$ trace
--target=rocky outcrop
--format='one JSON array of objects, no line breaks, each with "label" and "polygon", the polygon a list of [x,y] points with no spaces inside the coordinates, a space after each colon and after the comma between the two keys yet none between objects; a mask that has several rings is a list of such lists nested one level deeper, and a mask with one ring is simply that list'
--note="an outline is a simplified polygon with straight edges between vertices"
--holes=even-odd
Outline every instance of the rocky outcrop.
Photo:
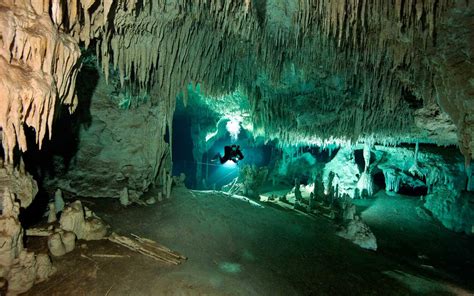
[{"label": "rocky outcrop", "polygon": [[[65,158],[55,162],[61,164],[56,170],[65,173],[48,181],[49,187],[57,187],[81,196],[94,197],[106,197],[119,198],[124,190],[128,191],[128,199],[133,200],[139,197],[153,184],[161,184],[164,171],[170,171],[171,164],[169,144],[164,141],[168,129],[166,113],[162,104],[152,105],[148,102],[137,107],[119,108],[120,101],[114,98],[115,87],[106,84],[104,79],[101,75],[92,97],[89,110],[90,118],[87,123],[81,122],[75,124],[81,126],[78,135],[77,150],[66,168],[63,164],[69,162]],[[60,138],[64,136],[58,133],[56,137]]]},{"label": "rocky outcrop", "polygon": [[0,188],[4,188],[8,187],[11,192],[15,193],[16,197],[22,208],[27,208],[31,203],[35,197],[38,192],[38,187],[36,182],[31,175],[26,173],[23,165],[23,161],[21,161],[20,169],[15,169],[12,165],[8,164],[2,165],[4,164],[0,163]]},{"label": "rocky outcrop", "polygon": [[[0,226],[0,278],[6,279],[6,283],[9,294],[14,295],[25,292],[31,288],[34,283],[42,281],[46,279],[55,271],[47,254],[40,254],[36,255],[24,248],[23,241],[23,230],[18,219],[20,205],[16,200],[19,195],[14,190],[9,184],[0,184],[0,203],[1,207]],[[23,200],[32,200],[32,195],[27,199],[24,195]],[[17,171],[16,175],[21,175]],[[0,290],[4,288],[0,286]]]},{"label": "rocky outcrop", "polygon": [[424,207],[430,211],[434,217],[438,220],[447,228],[454,231],[474,235],[474,195],[469,192],[460,192],[454,191],[445,187],[440,187],[430,194],[426,195]]},{"label": "rocky outcrop", "polygon": [[371,250],[376,251],[377,249],[377,241],[375,236],[368,226],[361,220],[359,216],[355,216],[354,219],[347,223],[337,234],[338,235],[353,242],[354,244],[358,245],[362,248]]}]

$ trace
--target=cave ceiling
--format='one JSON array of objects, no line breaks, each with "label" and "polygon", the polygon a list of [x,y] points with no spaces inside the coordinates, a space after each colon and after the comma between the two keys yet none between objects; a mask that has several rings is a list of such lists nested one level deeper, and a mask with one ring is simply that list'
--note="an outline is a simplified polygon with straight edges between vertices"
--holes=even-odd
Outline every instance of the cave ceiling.
[{"label": "cave ceiling", "polygon": [[372,141],[381,143],[422,142],[444,145],[457,144],[468,160],[472,158],[474,122],[473,18],[474,10],[472,1],[448,0],[348,0],[334,1],[312,0],[303,1],[253,0],[238,1],[224,0],[175,1],[153,0],[0,0],[0,127],[7,161],[12,160],[14,147],[27,150],[24,128],[28,126],[35,129],[38,143],[51,136],[53,123],[59,104],[68,105],[71,113],[79,103],[75,94],[75,80],[80,67],[80,46],[94,48],[106,79],[112,69],[117,69],[122,86],[133,83],[150,92],[152,100],[164,102],[163,113],[170,126],[177,96],[183,93],[186,101],[187,85],[192,82],[208,95],[218,97],[239,89],[249,100],[249,111],[256,133],[288,144],[309,143]]}]

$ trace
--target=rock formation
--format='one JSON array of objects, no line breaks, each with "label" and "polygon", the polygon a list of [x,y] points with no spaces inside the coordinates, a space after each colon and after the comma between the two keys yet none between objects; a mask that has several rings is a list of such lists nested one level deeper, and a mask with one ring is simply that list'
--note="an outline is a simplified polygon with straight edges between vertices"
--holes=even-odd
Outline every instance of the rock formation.
[{"label": "rock formation", "polygon": [[376,251],[377,249],[377,242],[375,236],[367,225],[361,220],[359,216],[355,216],[353,220],[351,220],[344,226],[342,230],[338,232],[338,235],[344,238],[349,240],[363,248]]},{"label": "rock formation", "polygon": [[[374,156],[374,162],[369,165],[369,169],[360,170],[355,160],[354,151],[357,149],[349,148],[341,148],[333,159],[324,167],[323,174],[324,187],[326,192],[330,189],[328,187],[337,188],[336,195],[341,196],[348,196],[352,198],[359,197],[360,182],[364,175],[364,170],[368,170],[372,175],[378,172],[384,174],[385,188],[386,192],[399,192],[402,186],[410,188],[426,187],[427,192],[431,192],[437,188],[447,186],[454,192],[459,192],[465,189],[465,173],[463,169],[463,160],[458,157],[454,156],[448,159],[432,151],[419,151],[399,147],[395,148],[379,146],[377,145],[371,150]],[[418,173],[422,175],[413,174],[411,171],[415,162],[417,163]],[[329,178],[331,173],[335,175],[334,179]]]},{"label": "rock formation", "polygon": [[[0,278],[4,278],[8,287],[8,293],[13,295],[24,292],[30,289],[34,283],[44,280],[50,276],[54,271],[49,258],[46,254],[40,254],[36,255],[23,247],[23,230],[18,218],[20,205],[16,200],[25,201],[32,200],[33,196],[27,196],[23,195],[22,199],[18,198],[24,191],[14,191],[21,189],[15,186],[14,182],[10,183],[0,183],[0,188],[1,192],[0,197],[1,210],[0,223]],[[21,172],[11,173],[10,177],[18,176],[18,180],[31,180],[30,177],[21,178]]]},{"label": "rock formation", "polygon": [[468,234],[474,234],[474,196],[469,192],[460,192],[448,189],[449,188],[443,186],[437,188],[431,193],[426,196],[424,207],[430,211],[434,217],[440,221],[445,227],[454,231],[461,232]]},{"label": "rock formation", "polygon": [[[92,240],[99,240],[105,237],[107,232],[107,228],[104,222],[97,217],[93,215],[90,211],[85,211],[80,201],[75,201],[66,207],[63,212],[60,219],[61,230],[72,232],[76,235],[77,239]],[[60,240],[64,242],[63,236]]]}]

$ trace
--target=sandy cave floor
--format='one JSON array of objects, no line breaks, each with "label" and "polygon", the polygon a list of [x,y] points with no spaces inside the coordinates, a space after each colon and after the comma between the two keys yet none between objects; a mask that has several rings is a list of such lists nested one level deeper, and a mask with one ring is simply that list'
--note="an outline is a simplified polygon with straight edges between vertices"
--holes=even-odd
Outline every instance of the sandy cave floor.
[{"label": "sandy cave floor", "polygon": [[[124,209],[117,200],[84,200],[85,204],[111,225],[113,230],[120,234],[132,233],[152,239],[187,256],[189,260],[180,266],[167,266],[106,241],[88,242],[79,241],[76,250],[62,257],[53,259],[58,271],[49,281],[37,285],[25,295],[421,295],[473,295],[474,286],[474,239],[445,230],[435,223],[418,218],[415,209],[418,199],[398,196],[392,197],[380,192],[377,199],[357,202],[358,209],[377,237],[379,248],[378,252],[367,251],[335,235],[336,227],[331,221],[321,217],[309,217],[267,205],[263,209],[253,206],[246,202],[217,193],[191,192],[186,189],[176,188],[171,199],[148,207],[132,206]],[[122,258],[98,258],[93,254],[116,254],[126,256]],[[31,248],[45,248],[44,241],[33,241],[28,242]]]}]

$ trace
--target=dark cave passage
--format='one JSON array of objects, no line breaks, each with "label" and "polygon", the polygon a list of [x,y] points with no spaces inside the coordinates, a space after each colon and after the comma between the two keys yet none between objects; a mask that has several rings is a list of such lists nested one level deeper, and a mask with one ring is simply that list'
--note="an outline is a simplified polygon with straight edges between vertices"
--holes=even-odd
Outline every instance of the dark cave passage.
[{"label": "dark cave passage", "polygon": [[400,194],[409,196],[418,197],[427,195],[428,191],[428,188],[425,186],[421,186],[413,187],[406,184],[402,184],[398,192]]},{"label": "dark cave passage", "polygon": [[382,171],[378,171],[373,174],[373,178],[374,184],[375,185],[380,189],[378,190],[385,190],[386,186],[385,179],[385,177]]},{"label": "dark cave passage", "polygon": [[193,149],[194,145],[193,141],[191,128],[192,124],[191,120],[191,116],[193,116],[190,111],[185,110],[181,100],[178,100],[177,105],[178,103],[177,110],[173,118],[173,144],[172,148],[173,156],[173,175],[178,175],[183,172],[186,176],[186,186],[189,188],[197,188],[195,177],[196,173],[196,161],[193,156]]}]

